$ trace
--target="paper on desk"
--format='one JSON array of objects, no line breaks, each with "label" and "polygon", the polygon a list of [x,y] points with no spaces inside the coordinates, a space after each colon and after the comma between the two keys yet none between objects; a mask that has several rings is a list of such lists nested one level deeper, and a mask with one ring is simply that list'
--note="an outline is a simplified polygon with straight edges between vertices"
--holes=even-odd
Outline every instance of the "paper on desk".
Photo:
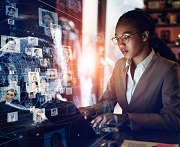
[{"label": "paper on desk", "polygon": [[151,142],[137,141],[128,140],[124,140],[124,141],[121,147],[179,147],[179,145],[177,144],[167,144],[163,143]]}]

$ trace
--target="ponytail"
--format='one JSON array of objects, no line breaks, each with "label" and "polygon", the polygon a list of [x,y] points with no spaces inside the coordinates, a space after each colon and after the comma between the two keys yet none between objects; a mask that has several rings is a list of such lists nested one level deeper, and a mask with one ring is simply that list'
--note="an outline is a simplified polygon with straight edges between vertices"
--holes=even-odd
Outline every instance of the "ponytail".
[{"label": "ponytail", "polygon": [[178,63],[180,66],[180,61],[177,59],[175,55],[170,48],[166,45],[164,41],[162,41],[159,37],[158,39],[157,35],[153,35],[153,36],[149,41],[149,47],[154,49],[155,52],[160,54],[161,56],[165,58],[173,61]]}]

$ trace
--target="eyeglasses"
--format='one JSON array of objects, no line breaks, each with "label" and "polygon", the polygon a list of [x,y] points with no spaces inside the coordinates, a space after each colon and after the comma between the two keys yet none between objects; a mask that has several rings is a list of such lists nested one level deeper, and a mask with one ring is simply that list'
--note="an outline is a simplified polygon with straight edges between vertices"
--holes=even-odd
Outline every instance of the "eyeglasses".
[{"label": "eyeglasses", "polygon": [[128,35],[129,34],[125,34],[119,37],[114,37],[111,39],[114,44],[117,45],[118,45],[118,44],[120,41],[126,44],[129,42],[129,38],[134,35],[138,33],[136,31],[135,33]]}]

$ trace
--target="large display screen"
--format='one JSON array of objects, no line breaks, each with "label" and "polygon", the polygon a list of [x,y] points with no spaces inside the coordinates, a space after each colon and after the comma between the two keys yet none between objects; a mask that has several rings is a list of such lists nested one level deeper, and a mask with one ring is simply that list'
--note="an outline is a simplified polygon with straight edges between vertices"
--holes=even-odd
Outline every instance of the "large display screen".
[{"label": "large display screen", "polygon": [[[77,64],[79,55],[81,54],[81,36],[82,4],[81,0],[48,0],[44,1],[38,0],[1,0],[0,5],[0,52],[0,114],[1,118],[0,128],[0,132],[7,133],[4,129],[11,124],[14,124],[14,128],[19,126],[17,124],[26,125],[41,124],[43,121],[48,120],[47,113],[49,113],[50,117],[56,117],[62,113],[59,109],[62,107],[58,104],[65,101],[76,103],[80,94],[80,89],[78,88],[79,81]],[[52,134],[63,133],[65,132],[61,128],[58,132],[52,131],[50,133],[46,132],[45,136],[52,136]],[[6,139],[1,139],[0,144],[6,144]],[[66,141],[63,141],[62,145],[66,145]],[[64,135],[60,137],[64,140]],[[7,144],[12,141],[7,140]],[[14,131],[10,131],[9,135]]]}]

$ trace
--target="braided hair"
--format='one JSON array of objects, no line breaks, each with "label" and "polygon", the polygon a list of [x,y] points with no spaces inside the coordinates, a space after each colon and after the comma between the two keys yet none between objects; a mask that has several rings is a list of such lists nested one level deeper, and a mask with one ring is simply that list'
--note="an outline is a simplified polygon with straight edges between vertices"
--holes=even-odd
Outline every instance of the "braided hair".
[{"label": "braided hair", "polygon": [[155,32],[155,24],[153,18],[148,14],[147,13],[140,10],[132,10],[123,14],[119,19],[116,26],[117,27],[120,22],[125,22],[138,30],[139,33],[143,33],[144,31],[148,31],[149,33],[148,44],[149,42],[149,47],[154,49],[155,52],[160,54],[161,56],[165,58],[176,62],[180,65],[180,61],[177,59],[176,59],[175,55],[169,47],[159,38],[157,36]]}]

